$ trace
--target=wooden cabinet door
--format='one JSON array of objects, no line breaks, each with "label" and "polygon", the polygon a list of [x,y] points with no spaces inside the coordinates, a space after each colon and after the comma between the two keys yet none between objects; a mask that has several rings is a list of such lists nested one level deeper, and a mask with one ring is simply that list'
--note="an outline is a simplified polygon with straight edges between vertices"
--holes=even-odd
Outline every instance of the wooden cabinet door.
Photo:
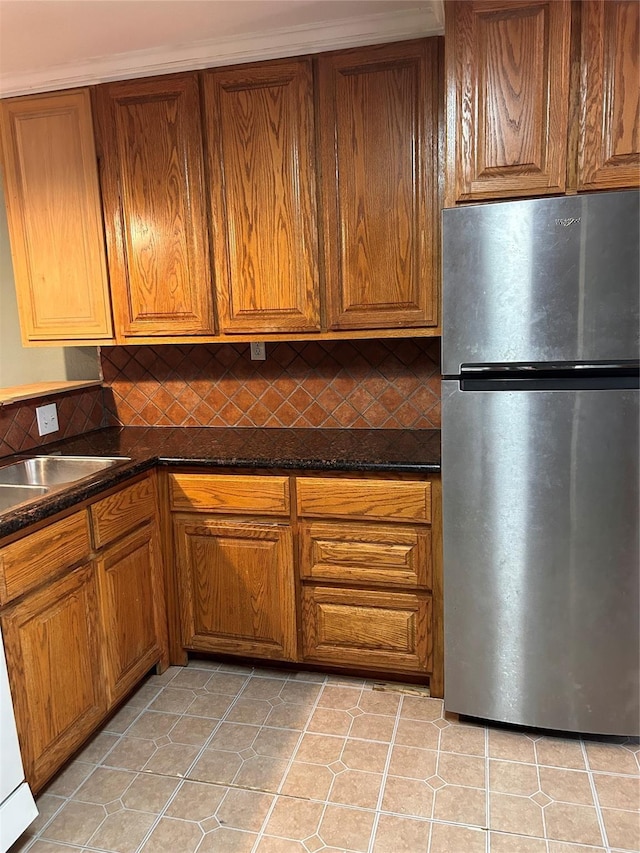
[{"label": "wooden cabinet door", "polygon": [[288,525],[242,521],[219,521],[198,516],[177,514],[174,518],[174,528],[184,647],[195,650],[242,654],[249,656],[295,660],[297,653],[292,533]]},{"label": "wooden cabinet door", "polygon": [[97,87],[97,100],[103,158],[102,165],[110,267],[117,331],[122,336],[152,336],[209,333],[214,332],[201,140],[199,88],[197,74],[183,74],[145,80],[122,81]]},{"label": "wooden cabinet door", "polygon": [[166,616],[156,524],[149,523],[111,547],[98,557],[97,562],[102,615],[105,632],[107,679],[110,705],[122,698],[128,691],[162,655],[162,649],[166,647]]},{"label": "wooden cabinet door", "polygon": [[569,96],[571,5],[567,0],[462,0],[445,4],[446,17],[448,178],[447,204],[463,200],[538,195],[563,192],[566,184],[566,160]]},{"label": "wooden cabinet door", "polygon": [[35,789],[40,789],[75,749],[83,742],[106,712],[105,682],[101,661],[99,615],[95,572],[91,566],[85,565],[7,608],[2,615],[2,626],[19,738],[27,779]]},{"label": "wooden cabinet door", "polygon": [[319,330],[319,284],[317,244],[314,130],[311,61],[275,61],[204,73],[205,109],[217,303],[221,331],[225,333],[308,331]]},{"label": "wooden cabinet door", "polygon": [[581,81],[582,85],[578,175],[578,190],[626,187],[640,186],[640,6],[636,0],[585,0],[581,6],[582,68]]},{"label": "wooden cabinet door", "polygon": [[439,77],[438,64],[439,40],[433,39],[336,52],[318,57],[319,127],[321,146],[322,202],[329,327],[333,329],[399,328],[437,325],[437,264],[434,259],[439,220],[437,158]]},{"label": "wooden cabinet door", "polygon": [[303,589],[302,607],[304,659],[336,665],[366,667],[371,669],[428,673],[432,668],[431,597],[424,593],[407,593],[346,589],[306,585]]},{"label": "wooden cabinet door", "polygon": [[20,321],[24,342],[105,342],[113,337],[96,156],[89,89],[81,89],[0,101],[0,112],[7,210]]}]

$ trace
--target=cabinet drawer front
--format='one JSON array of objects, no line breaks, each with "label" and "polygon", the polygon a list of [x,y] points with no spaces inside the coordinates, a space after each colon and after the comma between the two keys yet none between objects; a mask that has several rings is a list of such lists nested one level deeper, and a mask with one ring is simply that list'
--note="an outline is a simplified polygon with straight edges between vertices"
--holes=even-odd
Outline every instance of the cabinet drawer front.
[{"label": "cabinet drawer front", "polygon": [[150,477],[107,497],[91,506],[90,513],[95,547],[99,548],[118,538],[155,515],[155,506],[153,481]]},{"label": "cabinet drawer front", "polygon": [[305,586],[303,590],[303,615],[304,659],[312,661],[327,662],[336,665],[349,665],[427,673],[431,668],[431,597],[426,594],[405,594]]},{"label": "cabinet drawer front", "polygon": [[228,513],[245,513],[271,515],[285,515],[289,513],[290,502],[288,477],[230,475],[208,475],[174,474],[170,476],[171,506],[174,510],[202,511]]},{"label": "cabinet drawer front", "polygon": [[298,514],[304,516],[331,516],[422,523],[429,523],[431,519],[431,484],[427,482],[396,481],[332,478],[300,478],[297,482],[297,504]]},{"label": "cabinet drawer front", "polygon": [[90,552],[90,541],[88,519],[85,511],[81,511],[25,537],[0,550],[0,605],[40,585],[66,567],[70,567],[88,556]]},{"label": "cabinet drawer front", "polygon": [[301,574],[303,578],[318,579],[355,584],[369,584],[399,586],[431,586],[430,531],[425,527],[373,526],[354,524],[317,522],[300,524],[301,555]]}]

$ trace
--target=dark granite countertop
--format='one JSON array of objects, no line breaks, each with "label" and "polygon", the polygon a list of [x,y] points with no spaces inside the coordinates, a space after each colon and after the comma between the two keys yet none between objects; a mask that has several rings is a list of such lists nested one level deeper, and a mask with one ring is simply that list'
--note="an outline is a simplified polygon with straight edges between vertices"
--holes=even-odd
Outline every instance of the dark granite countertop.
[{"label": "dark granite countertop", "polygon": [[[21,456],[39,454],[124,456],[130,459],[92,477],[26,505],[0,515],[0,537],[8,535],[89,498],[155,465],[286,470],[405,473],[420,475],[440,473],[440,430],[230,428],[186,427],[109,427],[44,446]],[[10,463],[16,456],[1,460],[0,465]]]}]

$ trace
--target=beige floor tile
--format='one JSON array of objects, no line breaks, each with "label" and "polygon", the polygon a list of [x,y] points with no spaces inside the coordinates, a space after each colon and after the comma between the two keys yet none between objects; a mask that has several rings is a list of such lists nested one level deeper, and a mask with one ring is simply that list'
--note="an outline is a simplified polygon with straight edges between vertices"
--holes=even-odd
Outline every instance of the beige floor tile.
[{"label": "beige floor tile", "polygon": [[443,704],[442,700],[425,697],[420,697],[404,696],[402,699],[401,716],[407,718],[426,721],[433,721],[441,718],[443,714]]},{"label": "beige floor tile", "polygon": [[326,680],[327,685],[328,684],[362,688],[368,683],[366,679],[346,675],[332,674],[328,674]]},{"label": "beige floor tile", "polygon": [[162,817],[142,848],[142,853],[168,853],[168,851],[180,851],[180,853],[195,853],[203,838],[203,833],[198,824],[177,819]]},{"label": "beige floor tile", "polygon": [[134,771],[142,770],[156,750],[153,740],[123,736],[119,742],[103,760],[103,766],[126,769]]},{"label": "beige floor tile", "polygon": [[401,718],[398,722],[396,733],[394,739],[394,744],[420,748],[430,750],[437,750],[440,739],[440,729],[430,722],[407,719]]},{"label": "beige floor tile", "polygon": [[189,781],[184,781],[180,790],[167,809],[166,815],[190,821],[204,821],[214,816],[228,789],[224,787],[211,784]]},{"label": "beige floor tile", "polygon": [[121,797],[126,790],[136,778],[136,774],[129,771],[98,767],[87,779],[73,796],[73,800],[102,804],[110,802]]},{"label": "beige floor tile", "polygon": [[307,853],[307,848],[301,842],[268,836],[263,836],[258,843],[257,853],[299,853]]},{"label": "beige floor tile", "polygon": [[428,818],[432,816],[434,797],[433,789],[425,782],[418,780],[401,777],[388,776],[385,783],[384,794],[382,802],[382,810],[397,814],[417,817]]},{"label": "beige floor tile", "polygon": [[218,808],[216,815],[221,824],[233,828],[253,832],[259,831],[275,797],[268,794],[234,788],[228,791],[222,803]]},{"label": "beige floor tile", "polygon": [[284,685],[282,679],[251,677],[246,683],[240,696],[244,699],[267,700],[279,696]]},{"label": "beige floor tile", "polygon": [[427,852],[431,826],[430,822],[392,815],[381,814],[379,819],[374,840],[373,853],[417,853],[417,851]]},{"label": "beige floor tile", "polygon": [[141,712],[139,708],[135,708],[125,705],[105,723],[103,731],[120,734],[125,732]]},{"label": "beige floor tile", "polygon": [[393,737],[396,720],[394,716],[365,713],[354,718],[349,734],[350,738],[358,738],[385,742],[390,743]]},{"label": "beige floor tile", "polygon": [[485,788],[485,759],[480,757],[450,753],[440,753],[437,765],[437,775],[448,784],[482,788]]},{"label": "beige floor tile", "polygon": [[285,703],[272,708],[264,724],[270,727],[285,728],[301,731],[305,728],[313,710],[313,705],[302,705],[291,703]]},{"label": "beige floor tile", "polygon": [[435,822],[432,826],[431,839],[428,853],[477,853],[485,853],[486,845],[486,832],[472,828],[454,826]]},{"label": "beige floor tile", "polygon": [[526,797],[491,792],[489,796],[490,803],[489,818],[489,825],[491,830],[540,837],[545,836],[542,809],[537,803]]},{"label": "beige floor tile", "polygon": [[640,848],[640,819],[637,812],[602,808],[601,811],[609,845],[613,847],[637,853]]},{"label": "beige floor tile", "polygon": [[[45,840],[38,839],[29,849],[29,853],[57,853],[82,853],[83,848],[59,844]],[[14,847],[11,847],[9,853],[18,853],[19,849],[18,847],[14,852]]]},{"label": "beige floor tile", "polygon": [[301,841],[316,834],[323,814],[324,804],[296,798],[279,796],[265,828],[265,834],[282,837]]},{"label": "beige floor tile", "polygon": [[156,820],[156,815],[135,811],[121,810],[108,816],[92,836],[89,842],[90,846],[100,848],[117,853],[134,853]]},{"label": "beige floor tile", "polygon": [[283,701],[296,704],[313,704],[317,699],[322,689],[322,685],[311,682],[304,682],[286,681],[279,695]]},{"label": "beige floor tile", "polygon": [[247,677],[241,674],[235,674],[227,672],[217,672],[213,673],[207,673],[208,677],[204,686],[210,693],[225,694],[232,696],[238,695],[247,682]]},{"label": "beige floor tile", "polygon": [[533,764],[526,764],[514,761],[506,761],[490,759],[489,764],[489,787],[492,792],[503,793],[524,796],[530,796],[539,790],[538,767]]},{"label": "beige floor tile", "polygon": [[549,853],[607,853],[603,847],[598,847],[579,845],[575,845],[571,843],[561,842],[550,840],[548,842],[548,849]]},{"label": "beige floor tile", "polygon": [[595,773],[593,777],[600,806],[610,808],[636,811],[640,810],[640,777],[619,776]]},{"label": "beige floor tile", "polygon": [[288,729],[281,729],[262,727],[253,742],[252,747],[257,754],[287,760],[291,758],[296,749],[300,736],[299,732]]},{"label": "beige floor tile", "polygon": [[346,739],[341,737],[308,733],[304,734],[295,754],[295,760],[318,764],[329,764],[339,759],[342,753]]},{"label": "beige floor tile", "polygon": [[451,752],[459,754],[468,754],[472,755],[485,756],[485,730],[480,727],[475,727],[459,725],[450,725],[442,730],[440,741],[440,750],[446,752]]},{"label": "beige floor tile", "polygon": [[281,790],[282,794],[320,800],[326,800],[334,780],[334,773],[328,767],[321,765],[308,764],[303,762],[294,761],[287,772]]},{"label": "beige floor tile", "polygon": [[225,784],[231,783],[242,764],[242,759],[236,753],[206,748],[195,765],[189,772],[188,778],[192,780],[212,783]]},{"label": "beige floor tile", "polygon": [[66,804],[42,833],[43,838],[81,845],[86,843],[106,817],[106,813],[102,805],[71,801]]},{"label": "beige floor tile", "polygon": [[171,665],[161,674],[153,674],[148,677],[148,683],[154,685],[164,686],[173,681],[175,677],[185,670],[185,668],[177,665]]},{"label": "beige floor tile", "polygon": [[36,798],[36,804],[38,811],[38,816],[29,826],[25,831],[25,835],[34,836],[38,834],[44,826],[65,803],[67,799],[45,793]]},{"label": "beige floor tile", "polygon": [[193,690],[169,687],[165,687],[149,706],[149,710],[159,711],[182,714],[186,711],[193,702],[196,696]]},{"label": "beige floor tile", "polygon": [[169,736],[173,742],[200,746],[204,745],[211,735],[218,723],[217,721],[210,718],[193,716],[182,716],[170,731]]},{"label": "beige floor tile", "polygon": [[593,797],[588,773],[579,771],[561,769],[542,766],[539,770],[541,790],[553,800],[569,803],[589,805],[593,805]]},{"label": "beige floor tile", "polygon": [[402,696],[390,692],[378,691],[371,691],[363,690],[357,706],[367,713],[395,716],[399,709]]},{"label": "beige floor tile", "polygon": [[307,731],[324,734],[343,735],[347,735],[351,726],[353,719],[346,711],[330,709],[331,708],[318,707],[313,714],[307,725]]},{"label": "beige floor tile", "polygon": [[101,731],[89,741],[81,751],[75,756],[75,760],[93,764],[100,764],[106,755],[118,742],[120,737],[118,734]]},{"label": "beige floor tile", "polygon": [[88,777],[97,767],[94,765],[75,760],[66,766],[51,782],[44,790],[44,793],[65,797],[70,796]]},{"label": "beige floor tile", "polygon": [[360,853],[366,853],[372,833],[374,818],[374,812],[363,811],[340,806],[328,805],[321,822],[318,834],[327,846],[356,851]]},{"label": "beige floor tile", "polygon": [[225,721],[258,725],[263,725],[272,709],[268,701],[257,699],[246,699],[241,696],[229,710],[225,716]]},{"label": "beige floor tile", "polygon": [[187,710],[189,715],[206,717],[218,720],[223,718],[229,709],[234,697],[230,695],[213,693],[209,692],[197,695]]},{"label": "beige floor tile", "polygon": [[168,735],[171,730],[179,720],[179,715],[162,712],[144,711],[140,716],[127,731],[127,736],[153,740]]},{"label": "beige floor tile", "polygon": [[436,775],[438,755],[437,751],[401,745],[393,745],[391,749],[391,756],[388,771],[391,775],[424,780]]},{"label": "beige floor tile", "polygon": [[547,853],[547,843],[544,839],[504,833],[490,832],[489,837],[490,853]]},{"label": "beige floor tile", "polygon": [[577,769],[582,770],[586,769],[580,741],[560,738],[561,737],[542,737],[535,742],[535,746],[539,765],[555,766],[568,769]]},{"label": "beige floor tile", "polygon": [[267,756],[257,755],[245,761],[233,780],[234,785],[256,789],[273,793],[277,792],[288,766],[288,762]]},{"label": "beige floor tile", "polygon": [[339,710],[348,710],[357,707],[362,691],[361,687],[356,688],[328,683],[323,687],[318,700],[318,707]]},{"label": "beige floor tile", "polygon": [[157,748],[155,752],[146,763],[144,770],[161,774],[180,776],[184,776],[192,763],[200,751],[200,747],[176,743],[170,743],[161,747]]},{"label": "beige floor tile", "polygon": [[122,803],[126,809],[149,812],[159,815],[181,782],[173,776],[162,776],[144,773],[138,775],[121,796]]},{"label": "beige floor tile", "polygon": [[210,748],[238,752],[251,747],[260,730],[260,726],[225,722],[219,725],[208,746]]},{"label": "beige floor tile", "polygon": [[227,828],[221,827],[205,834],[197,853],[250,853],[254,845],[257,838],[257,834]]},{"label": "beige floor tile", "polygon": [[545,817],[547,837],[556,840],[595,845],[602,845],[603,840],[599,825],[595,808],[587,806],[554,802],[545,807]]},{"label": "beige floor tile", "polygon": [[390,746],[386,743],[380,743],[361,740],[347,739],[340,759],[348,769],[364,771],[375,773],[382,773],[385,768]]},{"label": "beige floor tile", "polygon": [[534,743],[532,738],[524,734],[496,729],[490,729],[488,739],[488,753],[490,757],[507,760],[536,764],[536,757]]},{"label": "beige floor tile", "polygon": [[126,704],[131,707],[137,707],[141,709],[147,706],[158,694],[161,688],[161,685],[155,685],[147,681],[130,696]]},{"label": "beige floor tile", "polygon": [[325,673],[318,671],[297,670],[289,673],[288,681],[304,681],[313,682],[321,684],[325,683],[327,677]]},{"label": "beige floor tile", "polygon": [[357,770],[345,770],[336,775],[328,798],[330,802],[372,809],[376,808],[383,778],[381,774],[364,772]]},{"label": "beige floor tile", "polygon": [[446,786],[435,791],[433,815],[434,820],[466,824],[470,826],[486,826],[486,794],[484,790],[460,786]]},{"label": "beige floor tile", "polygon": [[[176,668],[179,670],[174,673],[171,679],[171,687],[176,688],[198,689],[205,687],[211,676],[209,672],[203,670],[199,670],[191,668]],[[171,667],[168,671],[172,671],[175,667]]]},{"label": "beige floor tile", "polygon": [[632,751],[624,746],[613,743],[596,742],[586,741],[585,745],[590,769],[594,771],[602,771],[612,773],[638,775],[639,770],[635,755]]}]

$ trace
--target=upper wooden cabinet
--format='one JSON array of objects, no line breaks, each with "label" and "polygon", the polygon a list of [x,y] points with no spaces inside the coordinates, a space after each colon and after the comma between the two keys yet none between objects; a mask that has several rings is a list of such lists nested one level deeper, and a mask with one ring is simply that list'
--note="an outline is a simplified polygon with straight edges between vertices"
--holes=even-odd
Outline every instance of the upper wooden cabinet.
[{"label": "upper wooden cabinet", "polygon": [[582,19],[581,23],[582,51],[581,83],[582,91],[578,169],[578,189],[591,190],[613,187],[635,187],[640,183],[640,4],[635,0],[589,0],[581,5]]},{"label": "upper wooden cabinet", "polygon": [[224,333],[302,331],[320,329],[313,97],[311,60],[276,61],[204,73],[205,131],[208,161],[217,302],[221,329]]},{"label": "upper wooden cabinet", "polygon": [[448,168],[455,176],[448,187],[449,201],[455,201],[558,193],[565,191],[570,71],[571,4],[566,0],[522,0],[515,2],[482,0],[468,1],[446,3],[447,119]]},{"label": "upper wooden cabinet", "polygon": [[122,336],[148,336],[213,333],[214,329],[200,124],[200,103],[197,77],[191,73],[147,80],[119,82],[97,87],[97,99],[102,157],[102,172],[111,280],[117,327]]},{"label": "upper wooden cabinet", "polygon": [[23,342],[108,342],[113,336],[90,96],[88,88],[58,93],[5,100],[0,105],[7,210]]},{"label": "upper wooden cabinet", "polygon": [[319,128],[324,228],[324,254],[327,282],[327,326],[332,329],[360,329],[437,325],[437,294],[434,253],[437,242],[437,185],[438,95],[439,89],[438,40],[432,39],[343,51],[318,57]]}]

